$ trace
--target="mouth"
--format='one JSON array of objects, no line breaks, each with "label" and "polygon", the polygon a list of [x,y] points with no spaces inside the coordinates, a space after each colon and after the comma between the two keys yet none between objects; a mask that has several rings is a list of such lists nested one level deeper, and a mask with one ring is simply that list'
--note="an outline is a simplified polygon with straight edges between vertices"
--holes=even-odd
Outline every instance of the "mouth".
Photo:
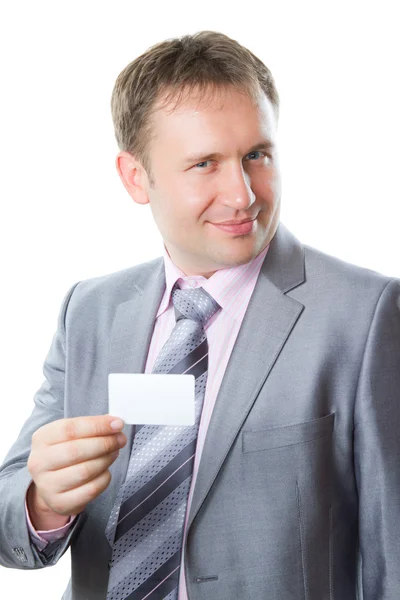
[{"label": "mouth", "polygon": [[255,219],[248,220],[235,224],[222,224],[210,223],[219,229],[228,233],[232,233],[238,235],[242,235],[250,233],[255,225],[256,221],[256,217]]}]

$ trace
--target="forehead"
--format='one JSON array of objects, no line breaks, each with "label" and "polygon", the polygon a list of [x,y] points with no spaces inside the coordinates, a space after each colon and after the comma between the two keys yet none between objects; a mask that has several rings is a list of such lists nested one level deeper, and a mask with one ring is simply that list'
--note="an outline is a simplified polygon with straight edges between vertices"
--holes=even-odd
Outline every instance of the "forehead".
[{"label": "forehead", "polygon": [[276,129],[276,120],[272,103],[260,89],[253,97],[244,90],[228,86],[230,87],[209,88],[203,91],[196,89],[181,90],[177,92],[162,95],[154,107],[152,117],[152,123],[155,135],[160,134],[164,131],[170,134],[171,130],[176,131],[176,127],[192,127],[205,128],[218,126],[222,129],[225,123],[227,127],[231,127],[233,121],[238,125],[245,121],[247,127],[258,126],[263,129],[267,128],[270,134]]}]

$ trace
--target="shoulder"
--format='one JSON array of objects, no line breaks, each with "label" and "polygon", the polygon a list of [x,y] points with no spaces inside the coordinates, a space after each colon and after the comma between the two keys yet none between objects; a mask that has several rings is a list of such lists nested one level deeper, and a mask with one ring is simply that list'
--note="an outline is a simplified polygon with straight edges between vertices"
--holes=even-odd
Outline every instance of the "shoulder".
[{"label": "shoulder", "polygon": [[121,270],[107,274],[79,281],[70,288],[64,299],[64,304],[68,306],[68,312],[82,309],[83,306],[86,309],[104,307],[114,307],[118,304],[122,303],[131,299],[133,295],[139,291],[146,285],[150,283],[153,278],[156,283],[163,274],[164,270],[164,262],[162,256],[158,258]]},{"label": "shoulder", "polygon": [[353,264],[323,252],[303,243],[305,266],[306,282],[322,292],[324,290],[336,297],[339,295],[343,298],[354,295],[361,296],[380,296],[387,287],[395,290],[399,288],[400,283],[400,279],[388,276],[373,270]]},{"label": "shoulder", "polygon": [[301,244],[304,258],[304,282],[289,293],[291,297],[301,303],[312,313],[319,324],[321,320],[337,325],[341,332],[345,330],[352,336],[357,328],[364,327],[368,329],[376,315],[399,315],[400,299],[400,280],[395,277],[391,277],[367,268],[358,266],[328,254],[307,244]]},{"label": "shoulder", "polygon": [[303,243],[305,277],[303,283],[290,292],[290,296],[304,305],[306,311],[310,316],[311,327],[323,332],[328,340],[332,340],[337,348],[342,343],[344,348],[354,343],[358,344],[361,353],[371,330],[374,326],[389,337],[400,335],[400,279],[387,276],[373,270],[358,266],[325,253]]}]

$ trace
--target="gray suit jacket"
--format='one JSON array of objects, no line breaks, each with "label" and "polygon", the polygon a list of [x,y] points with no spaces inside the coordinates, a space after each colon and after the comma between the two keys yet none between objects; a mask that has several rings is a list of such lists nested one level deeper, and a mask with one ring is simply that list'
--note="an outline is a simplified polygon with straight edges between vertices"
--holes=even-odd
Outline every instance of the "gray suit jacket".
[{"label": "gray suit jacket", "polygon": [[[190,600],[356,600],[399,600],[400,592],[400,281],[343,262],[301,244],[281,223],[263,264],[219,392],[206,439],[189,516],[185,573]],[[33,432],[46,423],[60,418],[108,413],[108,372],[143,372],[155,318],[165,285],[163,258],[157,259],[116,273],[79,282],[68,291],[60,312],[58,326],[44,364],[45,381],[34,397],[35,407],[0,469],[0,564],[10,568],[33,569],[55,564],[70,545],[73,574],[63,598],[67,600],[102,600],[106,595],[111,549],[104,532],[117,492],[125,476],[132,442],[132,426],[124,426],[128,442],[111,468],[112,480],[106,491],[89,504],[68,537],[39,552],[30,541],[24,511],[24,496],[31,479],[26,467]]]}]

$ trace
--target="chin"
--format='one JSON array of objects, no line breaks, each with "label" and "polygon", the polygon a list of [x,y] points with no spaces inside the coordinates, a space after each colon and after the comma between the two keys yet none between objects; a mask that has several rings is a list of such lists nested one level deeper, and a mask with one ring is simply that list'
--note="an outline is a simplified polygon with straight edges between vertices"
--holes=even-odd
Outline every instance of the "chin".
[{"label": "chin", "polygon": [[220,268],[227,268],[241,265],[249,262],[259,253],[254,247],[248,249],[235,252],[229,252],[224,256],[220,256],[216,262],[220,262],[223,266],[218,267]]}]

